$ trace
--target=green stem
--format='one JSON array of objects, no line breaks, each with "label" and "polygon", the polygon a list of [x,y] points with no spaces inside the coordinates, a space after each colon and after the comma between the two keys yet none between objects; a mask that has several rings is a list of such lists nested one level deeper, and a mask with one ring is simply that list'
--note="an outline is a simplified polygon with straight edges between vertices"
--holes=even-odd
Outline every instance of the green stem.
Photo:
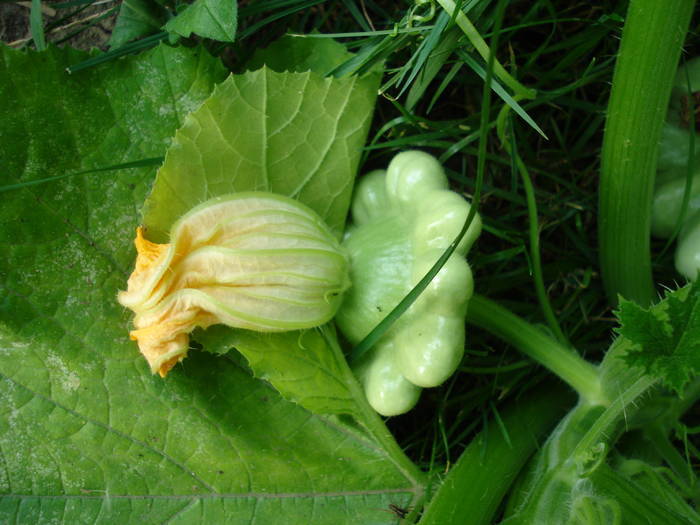
[{"label": "green stem", "polygon": [[616,426],[629,408],[641,396],[657,382],[656,378],[644,375],[636,381],[617,396],[606,409],[593,423],[585,434],[581,438],[572,454],[572,458],[578,462],[583,461],[589,454],[591,449],[599,442],[609,442]]},{"label": "green stem", "polygon": [[533,276],[535,283],[535,287],[539,303],[546,321],[552,331],[560,343],[564,344],[568,344],[567,339],[561,329],[546,292],[543,275],[540,253],[539,227],[538,222],[537,208],[534,189],[528,170],[519,155],[514,153],[516,165],[523,181],[527,201],[529,229],[530,251],[530,255],[533,267]]},{"label": "green stem", "polygon": [[[462,11],[456,9],[455,3],[451,0],[437,0],[442,7],[455,21],[470,42],[483,59],[488,62],[491,53],[488,46],[476,28]],[[528,99],[532,99],[536,96],[536,91],[525,87],[509,74],[497,60],[494,60],[493,70],[496,77],[508,87],[512,90],[515,95]]]},{"label": "green stem", "polygon": [[607,405],[608,401],[603,394],[598,368],[582,358],[574,351],[565,347],[532,325],[487,298],[475,294],[470,300],[467,321],[484,329],[512,345],[521,352],[530,357],[553,372],[577,391],[581,398],[591,404]]},{"label": "green stem", "polygon": [[340,367],[345,383],[358,407],[359,413],[355,414],[357,420],[369,433],[384,450],[397,467],[404,475],[408,479],[413,483],[417,498],[422,497],[426,476],[406,455],[394,438],[381,418],[370,405],[360,384],[347,363],[345,356],[338,343],[336,336],[327,332],[325,327],[319,330],[329,348],[331,348]]},{"label": "green stem", "polygon": [[503,424],[508,433],[508,438],[493,425],[483,431],[471,441],[436,493],[421,520],[419,525],[439,525],[465,522],[465,516],[471,525],[487,525],[493,522],[494,517],[504,496],[525,463],[540,444],[542,440],[563,414],[565,409],[574,400],[559,386],[547,385],[537,391],[529,393],[526,397],[527,401],[515,401],[501,413]]},{"label": "green stem", "polygon": [[532,272],[539,304],[547,323],[559,342],[568,346],[568,341],[560,327],[546,292],[541,261],[538,217],[535,193],[531,178],[528,170],[518,153],[514,141],[514,135],[511,128],[507,136],[505,129],[506,122],[512,125],[512,120],[506,118],[510,111],[509,106],[504,106],[499,115],[498,135],[502,145],[510,153],[512,162],[520,175],[525,189],[528,214],[530,250],[530,258],[532,262]]},{"label": "green stem", "polygon": [[650,304],[655,298],[651,269],[650,250],[650,213],[657,155],[657,147],[684,38],[693,12],[695,0],[631,0],[628,11],[614,75],[603,144],[599,199],[599,242],[602,276],[610,301],[616,304],[618,294],[644,305]]},{"label": "green stem", "polygon": [[352,379],[351,390],[360,407],[360,420],[370,433],[387,452],[399,469],[403,471],[407,478],[412,480],[416,488],[421,492],[426,480],[426,476],[408,457],[398,444],[393,436],[386,426],[384,422],[374,409],[370,406],[366,399],[364,392],[352,373],[348,367],[347,372],[352,375]]}]

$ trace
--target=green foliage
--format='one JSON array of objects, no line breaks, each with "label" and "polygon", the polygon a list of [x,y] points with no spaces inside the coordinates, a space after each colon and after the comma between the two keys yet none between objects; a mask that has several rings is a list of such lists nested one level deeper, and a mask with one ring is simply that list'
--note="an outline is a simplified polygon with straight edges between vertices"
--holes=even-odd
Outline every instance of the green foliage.
[{"label": "green foliage", "polygon": [[326,77],[337,68],[339,64],[352,58],[353,54],[348,52],[345,46],[331,39],[315,39],[285,35],[265,48],[256,51],[252,57],[246,63],[246,69],[255,70],[265,66],[277,72],[291,71],[298,72],[312,71]]},{"label": "green foliage", "polygon": [[[192,51],[161,46],[136,61],[123,61],[111,67],[70,76],[65,73],[65,66],[85,58],[86,54],[68,50],[51,49],[45,54],[24,54],[5,49],[2,53],[0,94],[5,112],[18,111],[19,119],[4,119],[0,155],[3,159],[2,183],[26,183],[43,178],[162,156],[173,132],[181,125],[182,117],[198,106],[224,76],[222,66],[200,49]],[[8,243],[19,238],[53,240],[63,226],[57,216],[69,216],[74,227],[80,230],[97,217],[88,213],[79,189],[85,187],[96,189],[113,180],[124,181],[111,190],[131,200],[132,206],[114,212],[111,217],[122,225],[130,221],[137,208],[132,208],[148,191],[153,168],[142,168],[125,175],[112,172],[71,178],[61,184],[43,184],[30,191],[19,191],[6,199],[0,211],[0,242]],[[120,254],[119,260],[124,270],[128,266],[129,254]],[[172,71],[166,65],[173,62],[183,64]],[[27,216],[27,210],[31,210],[31,221]],[[100,88],[90,89],[94,83]]]},{"label": "green foliage", "polygon": [[152,34],[161,30],[187,38],[194,34],[201,37],[223,42],[231,42],[235,40],[238,18],[237,0],[194,0],[190,5],[186,5],[179,13],[173,13],[166,7],[168,3],[163,0],[124,0],[121,4],[118,18],[109,44],[113,50],[125,45],[129,41]]},{"label": "green foliage", "polygon": [[354,379],[348,370],[341,352],[334,352],[332,347],[335,336],[327,326],[318,329],[301,332],[289,332],[282,334],[259,334],[248,331],[231,331],[227,343],[245,356],[256,377],[270,381],[284,397],[316,413],[345,414],[359,417],[361,413],[353,388]]},{"label": "green foliage", "polygon": [[285,399],[295,402],[315,413],[351,415],[362,421],[365,407],[355,379],[348,367],[333,330],[327,326],[312,330],[290,332],[279,334],[263,334],[250,331],[236,330],[217,324],[209,329],[194,331],[194,338],[208,353],[225,354],[238,352],[243,355],[255,376],[269,382]]},{"label": "green foliage", "polygon": [[[329,56],[317,63],[313,57],[323,55],[309,51],[292,54],[303,62],[298,65],[288,62],[287,69],[297,70],[308,65],[313,68],[303,73],[279,73],[266,67],[240,75],[231,75],[200,108],[188,116],[176,136],[156,179],[153,191],[145,205],[144,222],[153,241],[164,240],[171,224],[188,209],[212,196],[244,190],[266,190],[288,195],[302,201],[322,216],[337,234],[341,233],[350,200],[353,179],[360,160],[360,150],[367,134],[375,98],[377,75],[325,80],[319,73],[325,72]],[[256,61],[267,60],[277,65],[289,58],[286,47],[275,46],[259,56]],[[333,51],[340,59],[344,56],[334,46]]]},{"label": "green foliage", "polygon": [[216,195],[247,190],[273,191],[299,199],[317,212],[338,235],[342,228],[349,203],[353,178],[359,162],[359,151],[367,132],[374,96],[374,81],[363,82],[355,77],[331,80],[312,73],[278,73],[264,68],[257,71],[229,77],[199,109],[186,117],[185,123],[175,136],[146,205],[143,221],[153,241],[162,241],[172,222],[193,206]]},{"label": "green foliage", "polygon": [[[234,3],[126,0],[108,9],[93,0],[70,0],[58,3],[32,2],[32,37],[91,48],[85,29],[120,7],[111,52],[91,55],[50,48],[45,54],[0,52],[0,135],[0,247],[0,522],[229,523],[397,523],[402,513],[409,524],[436,511],[439,524],[469,520],[491,523],[696,523],[700,380],[697,376],[695,305],[688,290],[671,292],[659,307],[649,307],[658,289],[678,287],[665,242],[646,245],[646,201],[655,131],[666,107],[661,99],[681,44],[689,57],[697,54],[699,39],[673,22],[690,16],[689,0],[625,2],[481,1],[402,2],[291,0],[241,2],[233,27],[221,28],[197,5],[231,13]],[[201,173],[228,170],[176,153],[174,139],[197,139],[183,124],[225,77],[221,65],[196,47],[198,19],[225,38],[219,43],[205,35],[203,45],[237,74],[218,89],[240,107],[245,78],[251,101],[272,100],[260,82],[293,89],[309,78],[308,107],[330,119],[337,117],[316,99],[327,84],[325,105],[338,103],[336,86],[353,84],[349,74],[386,66],[376,114],[368,145],[358,138],[347,153],[366,172],[385,165],[401,149],[423,149],[440,158],[454,190],[478,201],[485,231],[469,258],[477,289],[467,321],[472,324],[459,372],[441,388],[428,389],[412,414],[387,421],[400,446],[366,404],[344,360],[351,345],[336,339],[332,327],[268,337],[216,327],[194,334],[198,349],[164,381],[150,376],[133,342],[127,340],[130,317],[114,301],[134,261],[130,242],[158,162],[168,151],[169,171],[178,157]],[[610,347],[613,296],[606,298],[600,271],[630,287],[626,299],[647,298],[642,308],[623,301],[621,334]],[[553,373],[580,399],[544,442],[535,436],[559,416],[552,407],[567,396],[537,385]],[[351,192],[348,160],[329,191],[321,186],[298,195],[320,209],[320,195]],[[211,158],[230,154],[228,137],[187,150]],[[188,38],[162,30],[179,8]],[[377,76],[364,104],[351,105],[358,121],[373,108]],[[262,131],[260,117],[249,125],[221,128],[232,135]],[[140,52],[167,38],[183,47],[162,47],[135,58],[114,58]],[[613,148],[603,148],[603,179],[598,178],[604,129]],[[484,92],[490,55],[495,78]],[[600,179],[605,210],[597,222]],[[345,209],[340,210],[333,226],[341,234]],[[176,182],[190,199],[182,170]],[[226,110],[226,100],[217,100],[210,108]],[[537,300],[552,304],[547,318]],[[197,203],[210,194],[196,187]],[[302,172],[292,159],[292,180]],[[595,248],[603,240],[603,263]],[[76,22],[68,35],[59,28]]]},{"label": "green foliage", "polygon": [[[124,523],[205,521],[240,523],[254,519],[269,523],[282,515],[291,523],[381,523],[390,521],[389,504],[409,505],[419,489],[411,470],[359,427],[337,419],[317,416],[284,399],[230,359],[197,352],[165,381],[152,376],[127,335],[128,315],[114,300],[134,259],[131,243],[140,205],[152,180],[152,168],[128,173],[86,174],[7,192],[3,207],[0,237],[5,255],[0,265],[3,298],[0,313],[0,391],[4,416],[0,421],[0,446],[4,455],[0,475],[0,521],[27,523],[48,521]],[[141,56],[67,77],[63,69],[83,56],[69,50],[27,55],[3,49],[2,104],[18,107],[24,116],[21,128],[6,120],[2,122],[2,157],[12,160],[4,167],[2,185],[147,156],[162,155],[183,118],[203,101],[223,74],[217,62],[201,51],[162,46]]]},{"label": "green foliage", "polygon": [[631,301],[621,300],[617,315],[621,323],[619,333],[636,345],[624,358],[630,365],[643,367],[647,373],[660,380],[669,388],[681,395],[688,382],[700,373],[700,285],[697,281],[682,288],[667,293],[662,301],[646,309]]},{"label": "green foliage", "polygon": [[234,42],[237,26],[237,0],[194,0],[194,2],[167,22],[163,28],[167,31],[180,35],[186,38],[190,37],[193,33],[202,37],[223,42]]},{"label": "green foliage", "polygon": [[124,0],[121,4],[118,17],[110,39],[110,45],[112,49],[122,46],[128,42],[142,36],[151,34],[159,30],[168,19],[169,14],[163,3],[153,0]]}]

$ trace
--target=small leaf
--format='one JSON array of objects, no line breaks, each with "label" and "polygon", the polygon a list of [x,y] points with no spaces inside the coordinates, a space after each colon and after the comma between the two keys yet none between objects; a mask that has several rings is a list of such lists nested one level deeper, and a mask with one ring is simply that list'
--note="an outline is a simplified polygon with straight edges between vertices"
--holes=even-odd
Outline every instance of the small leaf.
[{"label": "small leaf", "polygon": [[323,334],[321,330],[330,331],[326,326],[318,329],[278,334],[265,334],[240,330],[231,330],[231,344],[246,357],[251,368],[258,377],[269,380],[273,385],[285,398],[295,402],[315,413],[359,415],[357,406],[347,382],[349,370],[341,355],[332,352],[325,337],[335,337],[334,334]]},{"label": "small leaf", "polygon": [[157,0],[124,0],[121,5],[115,26],[113,30],[109,43],[111,50],[119,47],[134,39],[152,34],[158,31],[168,18],[168,12]]},{"label": "small leaf", "polygon": [[641,347],[658,349],[659,352],[671,352],[672,348],[669,344],[669,333],[671,329],[666,312],[662,309],[645,309],[633,302],[621,298],[618,313],[621,323],[620,333]]},{"label": "small leaf", "polygon": [[658,378],[668,387],[681,394],[688,381],[700,373],[700,280],[681,288],[668,293],[663,300],[647,309],[643,308],[632,302],[621,299],[617,314],[621,324],[618,332],[637,346],[624,357],[628,364],[644,367],[648,374]]},{"label": "small leaf", "polygon": [[322,38],[318,39],[287,35],[275,41],[266,48],[257,51],[245,66],[249,69],[254,70],[266,66],[275,71],[280,72],[288,71],[293,72],[301,72],[312,71],[325,77],[340,65],[353,56],[343,45],[330,38]]},{"label": "small leaf", "polygon": [[222,325],[215,325],[205,330],[194,331],[193,337],[206,351],[217,354],[227,354],[234,359],[238,352],[244,356],[256,377],[269,381],[284,398],[294,402],[315,413],[328,414],[348,414],[360,419],[360,412],[348,382],[355,381],[342,355],[338,350],[335,333],[327,326],[316,329],[275,334],[268,334],[242,330],[234,330]]},{"label": "small leaf", "polygon": [[193,33],[202,37],[223,42],[234,42],[237,26],[237,0],[196,0],[175,17],[166,23],[165,30],[187,38]]}]

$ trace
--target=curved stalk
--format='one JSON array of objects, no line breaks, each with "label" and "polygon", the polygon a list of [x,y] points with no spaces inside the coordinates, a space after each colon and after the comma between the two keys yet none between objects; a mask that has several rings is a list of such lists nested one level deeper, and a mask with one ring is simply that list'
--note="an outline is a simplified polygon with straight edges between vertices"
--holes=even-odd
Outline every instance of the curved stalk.
[{"label": "curved stalk", "polygon": [[[532,272],[537,296],[542,312],[549,327],[559,342],[565,345],[569,344],[567,339],[560,327],[546,291],[541,262],[539,228],[537,207],[534,187],[528,170],[518,153],[512,128],[512,120],[507,118],[510,112],[510,106],[504,106],[499,113],[497,121],[497,131],[501,144],[510,155],[513,168],[517,170],[521,177],[525,191],[528,212],[530,260],[532,261]],[[509,129],[505,131],[507,123]]]},{"label": "curved stalk", "polygon": [[537,328],[489,299],[475,294],[470,300],[467,321],[488,331],[510,344],[524,354],[530,357],[553,372],[578,392],[582,399],[593,405],[607,405],[608,401],[603,393],[598,368],[584,359],[573,350],[563,346]]},{"label": "curved stalk", "polygon": [[356,419],[381,446],[390,458],[407,479],[412,481],[417,498],[422,496],[423,487],[427,476],[411,461],[398,444],[391,433],[375,410],[369,405],[364,392],[349,366],[334,334],[327,333],[328,327],[320,328],[320,333],[335,356],[340,366],[346,384],[357,404],[358,411],[355,415]]}]

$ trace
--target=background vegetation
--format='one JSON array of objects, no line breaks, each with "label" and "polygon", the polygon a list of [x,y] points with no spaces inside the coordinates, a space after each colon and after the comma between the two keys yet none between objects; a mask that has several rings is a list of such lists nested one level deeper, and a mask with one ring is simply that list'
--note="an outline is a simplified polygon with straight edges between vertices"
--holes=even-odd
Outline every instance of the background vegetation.
[{"label": "background vegetation", "polygon": [[[343,65],[341,72],[365,72],[382,64],[385,72],[367,146],[363,152],[361,172],[385,166],[395,153],[412,147],[431,152],[444,163],[454,189],[472,199],[476,190],[480,139],[485,137],[485,162],[479,208],[485,230],[468,258],[474,272],[477,293],[499,302],[555,338],[569,342],[593,362],[599,360],[610,343],[616,322],[601,276],[598,248],[598,197],[602,144],[612,80],[628,1],[560,2],[553,0],[516,1],[465,0],[459,3],[485,41],[496,45],[496,57],[510,75],[534,94],[511,92],[506,96],[493,91],[484,115],[484,64],[475,58],[475,42],[442,7],[453,2],[389,2],[370,0],[295,0],[243,1],[239,3],[237,39],[232,45],[194,37],[180,42],[189,47],[200,41],[232,71],[240,71],[253,54],[285,34],[337,39],[359,57]],[[551,374],[480,328],[468,328],[466,356],[457,374],[441,387],[425,391],[418,406],[408,414],[388,419],[388,426],[408,456],[426,470],[440,475],[447,472],[476,433],[500,422],[500,412],[508,402],[551,380]],[[75,0],[44,5],[43,21],[31,23],[38,10],[13,2],[1,5],[3,43],[19,49],[53,45],[108,49],[121,2]],[[663,242],[652,242],[652,268],[658,291],[680,282],[673,268],[672,253]],[[683,419],[690,432],[674,439],[679,450],[700,446],[696,433],[700,411],[696,406]],[[685,42],[683,60],[695,55],[699,44],[695,16]],[[506,126],[508,137],[504,144],[495,127],[503,106],[511,107]],[[125,42],[110,47],[134,53],[143,49]],[[156,29],[143,33],[149,47],[159,41]],[[518,157],[529,173],[529,182],[518,168]],[[508,432],[503,428],[491,428],[490,432]]]}]

